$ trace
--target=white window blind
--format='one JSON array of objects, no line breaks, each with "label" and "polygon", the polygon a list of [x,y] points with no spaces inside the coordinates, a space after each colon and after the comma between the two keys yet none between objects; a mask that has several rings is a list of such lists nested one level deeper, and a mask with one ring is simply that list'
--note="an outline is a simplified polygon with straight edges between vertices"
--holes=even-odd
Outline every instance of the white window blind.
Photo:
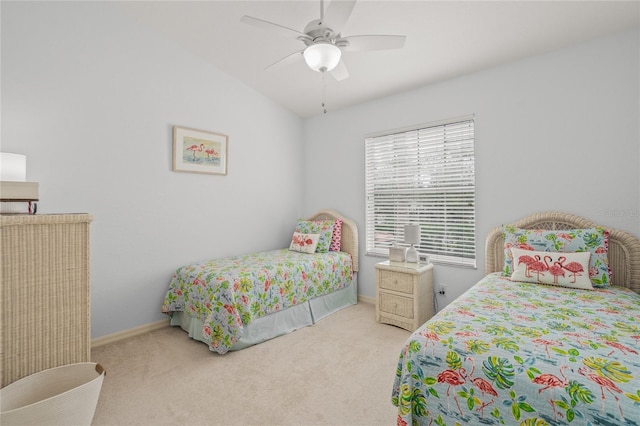
[{"label": "white window blind", "polygon": [[366,242],[367,254],[387,256],[389,247],[396,243],[400,246],[404,245],[404,224],[415,223],[420,224],[421,234],[420,243],[416,247],[422,255],[427,254],[430,261],[475,267],[475,189],[474,156],[474,118],[465,117],[448,122],[438,123],[371,136],[365,138],[366,172]]}]

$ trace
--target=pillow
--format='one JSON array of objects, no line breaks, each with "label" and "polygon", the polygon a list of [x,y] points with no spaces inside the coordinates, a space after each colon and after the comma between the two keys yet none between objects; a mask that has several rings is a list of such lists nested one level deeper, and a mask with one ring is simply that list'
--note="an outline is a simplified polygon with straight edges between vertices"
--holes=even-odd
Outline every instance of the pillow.
[{"label": "pillow", "polygon": [[534,251],[515,248],[511,249],[514,261],[513,271],[510,277],[512,281],[520,281],[555,285],[566,287],[584,289],[593,289],[591,281],[588,276],[589,262],[591,256],[591,252],[581,252],[571,253]]},{"label": "pillow", "polygon": [[343,223],[342,219],[335,219],[334,225],[329,251],[341,251],[341,245],[342,223]]},{"label": "pillow", "polygon": [[291,243],[289,249],[295,251],[306,253],[315,253],[318,243],[320,235],[318,234],[306,234],[294,232]]},{"label": "pillow", "polygon": [[297,223],[295,231],[296,232],[307,234],[319,234],[320,236],[316,251],[319,253],[325,253],[329,250],[334,226],[334,220],[327,220],[311,221],[300,219]]},{"label": "pillow", "polygon": [[504,240],[504,259],[503,276],[510,276],[513,270],[513,260],[511,251],[512,247],[528,250],[569,253],[574,252],[591,252],[588,273],[593,287],[608,287],[611,282],[611,272],[608,260],[609,232],[603,228],[599,227],[581,229],[561,230],[544,230],[522,229],[506,225],[503,228]]}]

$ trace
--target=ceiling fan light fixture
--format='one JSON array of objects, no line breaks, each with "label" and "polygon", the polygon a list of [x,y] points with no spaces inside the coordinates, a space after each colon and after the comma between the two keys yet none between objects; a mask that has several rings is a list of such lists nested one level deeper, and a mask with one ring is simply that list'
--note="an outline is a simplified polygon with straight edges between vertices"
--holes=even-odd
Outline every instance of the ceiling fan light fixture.
[{"label": "ceiling fan light fixture", "polygon": [[325,72],[333,70],[339,63],[341,56],[341,50],[333,44],[324,42],[310,45],[304,50],[303,54],[306,64],[313,70],[319,72]]}]

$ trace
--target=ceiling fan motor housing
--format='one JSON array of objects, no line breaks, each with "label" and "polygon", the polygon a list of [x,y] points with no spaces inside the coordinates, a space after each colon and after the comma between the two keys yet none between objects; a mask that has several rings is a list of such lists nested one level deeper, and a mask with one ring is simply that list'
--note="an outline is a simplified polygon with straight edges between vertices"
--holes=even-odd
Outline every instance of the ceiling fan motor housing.
[{"label": "ceiling fan motor housing", "polygon": [[339,38],[333,36],[333,31],[329,28],[323,26],[320,19],[315,19],[317,20],[313,20],[306,25],[304,29],[304,34],[308,35],[309,39],[300,38],[307,46],[319,42],[327,42],[335,45],[336,38]]}]

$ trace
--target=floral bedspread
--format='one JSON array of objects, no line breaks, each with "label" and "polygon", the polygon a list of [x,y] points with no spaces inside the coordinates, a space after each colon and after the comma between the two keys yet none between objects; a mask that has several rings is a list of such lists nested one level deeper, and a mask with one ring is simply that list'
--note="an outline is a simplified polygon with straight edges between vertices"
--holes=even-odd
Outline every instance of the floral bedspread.
[{"label": "floral bedspread", "polygon": [[640,295],[626,289],[615,287],[592,290],[583,290],[512,282],[496,273],[489,275],[413,333],[401,351],[392,392],[392,402],[398,409],[397,424],[446,425],[469,424],[546,425],[640,425]]},{"label": "floral bedspread", "polygon": [[352,281],[352,262],[349,254],[342,252],[334,252],[310,254],[281,249],[190,264],[179,268],[172,277],[161,311],[168,314],[181,310],[203,321],[203,335],[206,343],[217,352],[223,354],[242,336],[245,326],[255,319],[307,301],[315,297],[327,294],[348,286]]}]

